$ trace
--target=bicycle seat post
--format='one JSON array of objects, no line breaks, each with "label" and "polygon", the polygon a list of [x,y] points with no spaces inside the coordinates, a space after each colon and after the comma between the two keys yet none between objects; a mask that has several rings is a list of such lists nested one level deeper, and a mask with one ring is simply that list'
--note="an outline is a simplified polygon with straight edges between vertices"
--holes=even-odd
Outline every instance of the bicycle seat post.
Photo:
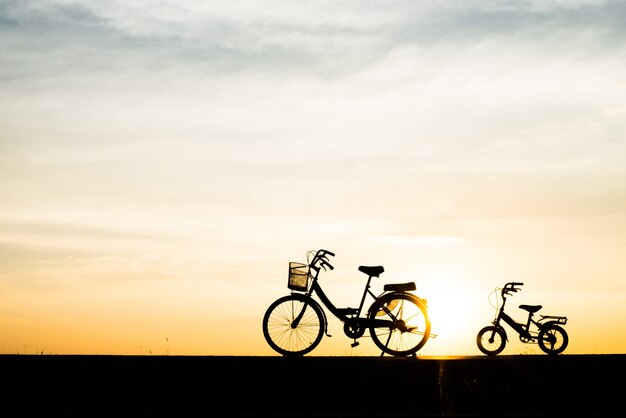
[{"label": "bicycle seat post", "polygon": [[533,316],[534,316],[533,312],[529,312],[528,317],[527,323],[526,324],[526,328],[527,332],[530,331],[530,327],[532,320]]},{"label": "bicycle seat post", "polygon": [[373,276],[372,275],[368,275],[368,277],[362,296],[362,298],[359,305],[358,312],[359,316],[362,311],[368,290],[370,289],[370,283]]}]

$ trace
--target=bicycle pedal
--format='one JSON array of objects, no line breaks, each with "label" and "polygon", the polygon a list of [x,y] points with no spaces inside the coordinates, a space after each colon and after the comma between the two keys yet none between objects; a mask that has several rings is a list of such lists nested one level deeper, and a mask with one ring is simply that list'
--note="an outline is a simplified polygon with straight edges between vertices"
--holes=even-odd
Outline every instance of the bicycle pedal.
[{"label": "bicycle pedal", "polygon": [[356,341],[350,345],[352,346],[350,347],[354,347],[353,348],[358,346],[360,343]]}]

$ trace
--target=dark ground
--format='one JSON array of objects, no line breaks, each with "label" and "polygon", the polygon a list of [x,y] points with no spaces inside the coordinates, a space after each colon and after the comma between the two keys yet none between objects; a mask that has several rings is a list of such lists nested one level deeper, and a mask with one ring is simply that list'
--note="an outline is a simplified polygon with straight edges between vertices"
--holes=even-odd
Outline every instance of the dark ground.
[{"label": "dark ground", "polygon": [[545,355],[485,356],[449,358],[339,357],[308,357],[293,359],[278,357],[140,356],[0,355],[0,417],[122,417],[139,416],[203,417],[465,417],[501,416],[508,417],[565,417],[622,416],[626,409],[626,355],[563,355],[552,357]]}]

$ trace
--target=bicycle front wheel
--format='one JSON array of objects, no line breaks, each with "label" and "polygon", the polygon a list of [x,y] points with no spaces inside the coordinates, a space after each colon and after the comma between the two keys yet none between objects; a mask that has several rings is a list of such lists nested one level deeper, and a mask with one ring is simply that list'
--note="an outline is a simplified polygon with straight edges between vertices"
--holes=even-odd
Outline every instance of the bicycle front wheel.
[{"label": "bicycle front wheel", "polygon": [[292,294],[278,299],[269,306],[263,318],[262,326],[265,339],[272,349],[285,356],[302,356],[310,352],[319,345],[323,337],[325,326],[324,314],[319,305],[310,298],[300,294]]},{"label": "bicycle front wheel", "polygon": [[[374,344],[385,353],[396,356],[408,356],[413,355],[424,346],[430,336],[431,326],[426,306],[414,295],[405,293],[391,293],[383,296],[371,305],[368,316],[370,320],[378,322],[370,325],[370,333]],[[381,320],[387,323],[381,326]]]},{"label": "bicycle front wheel", "polygon": [[491,325],[483,328],[477,334],[476,342],[478,347],[481,352],[489,356],[493,356],[497,355],[503,351],[506,345],[507,339],[505,331],[501,328],[496,326]]}]

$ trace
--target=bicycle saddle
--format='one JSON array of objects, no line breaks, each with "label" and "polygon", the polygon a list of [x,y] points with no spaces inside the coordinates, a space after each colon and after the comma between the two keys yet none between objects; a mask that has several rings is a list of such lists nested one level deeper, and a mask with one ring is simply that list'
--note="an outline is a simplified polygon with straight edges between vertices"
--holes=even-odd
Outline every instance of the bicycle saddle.
[{"label": "bicycle saddle", "polygon": [[384,267],[382,266],[360,266],[359,265],[358,270],[370,276],[377,277],[381,276],[379,275],[384,272]]},{"label": "bicycle saddle", "polygon": [[519,305],[519,308],[527,311],[530,313],[534,313],[538,311],[542,308],[542,305],[527,305],[521,304],[523,305]]}]

